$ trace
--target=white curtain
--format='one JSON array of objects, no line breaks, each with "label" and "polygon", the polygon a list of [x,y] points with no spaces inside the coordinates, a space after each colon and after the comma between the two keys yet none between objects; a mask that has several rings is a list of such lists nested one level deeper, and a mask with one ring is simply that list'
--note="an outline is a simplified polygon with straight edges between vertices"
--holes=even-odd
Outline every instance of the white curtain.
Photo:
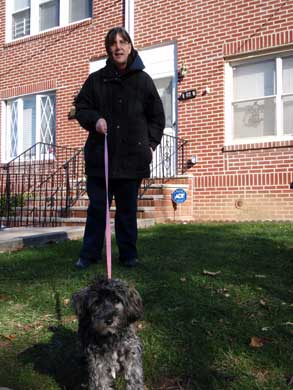
[{"label": "white curtain", "polygon": [[92,1],[90,0],[70,0],[69,13],[69,21],[72,22],[90,17],[91,15]]},{"label": "white curtain", "polygon": [[20,10],[24,8],[30,7],[30,0],[14,0],[14,5],[13,10],[15,11]]},{"label": "white curtain", "polygon": [[275,61],[264,61],[264,62],[238,66],[233,69],[234,100],[238,100],[249,99],[258,97],[258,98],[275,94]]},{"label": "white curtain", "polygon": [[47,2],[43,3],[40,4],[40,31],[42,31],[59,25],[59,1],[57,0]]},{"label": "white curtain", "polygon": [[233,68],[233,96],[234,138],[248,138],[276,135],[275,99],[274,95],[276,92],[275,61],[263,61],[263,62],[241,65]]},{"label": "white curtain", "polygon": [[24,98],[23,103],[23,150],[25,150],[32,146],[36,141],[36,100],[34,96],[32,97],[28,97]]},{"label": "white curtain", "polygon": [[283,58],[283,93],[291,94],[283,97],[283,126],[284,134],[293,134],[293,57]]},{"label": "white curtain", "polygon": [[293,93],[293,57],[288,57],[290,58],[285,58],[283,61],[283,92],[286,93]]}]

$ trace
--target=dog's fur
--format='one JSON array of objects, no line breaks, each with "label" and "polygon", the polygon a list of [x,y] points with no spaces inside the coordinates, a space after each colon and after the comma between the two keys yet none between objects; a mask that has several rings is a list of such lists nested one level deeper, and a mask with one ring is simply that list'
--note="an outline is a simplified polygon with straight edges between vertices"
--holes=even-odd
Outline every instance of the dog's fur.
[{"label": "dog's fur", "polygon": [[109,390],[114,389],[114,380],[119,372],[123,372],[125,378],[127,390],[143,390],[142,346],[139,338],[136,334],[134,326],[134,322],[141,318],[143,309],[142,300],[138,292],[133,288],[129,287],[126,282],[119,280],[98,279],[89,287],[84,288],[73,295],[73,304],[79,323],[78,333],[87,359],[89,375],[89,390]]}]

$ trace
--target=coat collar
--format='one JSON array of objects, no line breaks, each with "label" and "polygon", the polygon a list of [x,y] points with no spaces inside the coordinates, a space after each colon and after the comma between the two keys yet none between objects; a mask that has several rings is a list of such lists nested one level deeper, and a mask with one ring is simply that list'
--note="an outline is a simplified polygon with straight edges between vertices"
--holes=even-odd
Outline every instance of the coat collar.
[{"label": "coat collar", "polygon": [[136,50],[134,52],[134,58],[132,62],[128,65],[125,71],[121,74],[118,70],[115,65],[110,59],[109,57],[107,60],[106,65],[103,69],[104,71],[104,75],[105,79],[110,80],[123,78],[130,74],[140,71],[142,71],[145,67],[141,58]]}]

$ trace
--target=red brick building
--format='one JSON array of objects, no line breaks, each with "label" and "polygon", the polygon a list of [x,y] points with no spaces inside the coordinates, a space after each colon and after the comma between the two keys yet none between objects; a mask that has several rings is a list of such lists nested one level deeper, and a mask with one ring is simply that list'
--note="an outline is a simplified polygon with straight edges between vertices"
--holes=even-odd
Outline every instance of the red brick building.
[{"label": "red brick building", "polygon": [[75,147],[83,145],[86,134],[74,120],[67,120],[73,98],[90,71],[102,66],[105,57],[104,37],[108,29],[116,25],[126,25],[146,65],[146,70],[152,75],[164,100],[167,119],[166,132],[187,140],[184,160],[188,202],[178,207],[186,208],[185,217],[194,220],[293,220],[293,3],[289,0],[179,0],[175,1],[157,0],[110,1],[104,0],[0,0],[0,37],[1,163],[6,162],[36,142],[40,141]]}]

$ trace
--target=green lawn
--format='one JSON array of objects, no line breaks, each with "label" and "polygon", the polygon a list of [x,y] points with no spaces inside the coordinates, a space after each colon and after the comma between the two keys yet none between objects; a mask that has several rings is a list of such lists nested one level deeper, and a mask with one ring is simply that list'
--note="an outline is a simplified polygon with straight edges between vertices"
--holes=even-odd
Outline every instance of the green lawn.
[{"label": "green lawn", "polygon": [[[259,389],[272,390],[293,388],[293,224],[262,223],[256,224],[208,224],[160,225],[140,231],[139,239],[140,267],[130,270],[122,268],[117,262],[117,250],[113,244],[113,277],[124,279],[136,286],[143,298],[145,309],[144,319],[139,325],[139,331],[144,347],[144,364],[146,388],[150,390],[200,389],[217,390],[225,389],[250,390]],[[93,266],[85,271],[76,271],[73,266],[81,245],[81,241],[72,241],[0,255],[0,386],[6,386],[14,390],[87,390],[86,368],[82,362],[76,335],[77,324],[70,303],[72,293],[87,284],[96,273],[106,274],[105,265]],[[123,389],[123,382],[118,382],[117,389]]]}]

